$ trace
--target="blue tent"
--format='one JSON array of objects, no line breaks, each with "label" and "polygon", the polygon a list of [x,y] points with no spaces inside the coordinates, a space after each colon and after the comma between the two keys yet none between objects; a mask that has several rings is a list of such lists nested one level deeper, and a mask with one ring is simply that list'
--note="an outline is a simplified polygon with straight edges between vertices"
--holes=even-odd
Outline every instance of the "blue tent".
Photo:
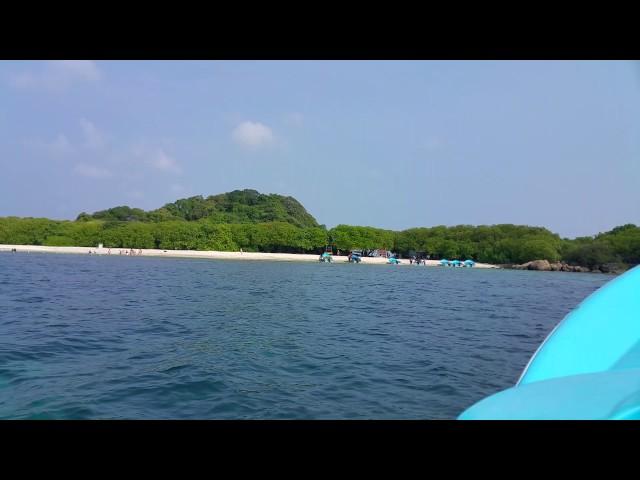
[{"label": "blue tent", "polygon": [[464,261],[465,266],[469,267],[473,267],[475,264],[476,263],[472,260],[468,260],[470,259]]},{"label": "blue tent", "polygon": [[449,265],[449,261],[446,259],[442,259],[440,262],[441,265],[443,266],[447,266]]},{"label": "blue tent", "polygon": [[462,262],[458,260],[453,260],[449,262],[451,263],[450,264],[454,266],[459,266]]}]

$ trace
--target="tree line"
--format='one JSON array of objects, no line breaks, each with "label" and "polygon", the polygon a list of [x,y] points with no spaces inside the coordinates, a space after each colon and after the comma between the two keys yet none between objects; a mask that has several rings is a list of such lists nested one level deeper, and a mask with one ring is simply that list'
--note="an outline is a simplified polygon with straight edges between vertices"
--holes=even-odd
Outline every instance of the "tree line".
[{"label": "tree line", "polygon": [[390,250],[403,256],[414,255],[429,255],[433,258],[472,259],[478,262],[498,264],[520,264],[531,260],[544,259],[591,267],[608,263],[624,264],[628,266],[640,263],[640,228],[632,224],[620,226],[595,236],[564,239],[545,228],[509,224],[485,226],[458,225],[449,227],[439,226],[395,231],[363,226],[338,225],[330,230],[321,225],[307,226],[281,221],[246,223],[220,223],[216,217],[202,217],[196,220],[176,219],[153,221],[85,218],[81,216],[77,221],[60,221],[38,218],[0,217],[0,244],[96,247],[100,243],[109,248],[175,249],[236,251],[241,248],[246,251],[293,253],[319,253],[328,245],[343,252],[358,249],[370,250],[381,249]]}]

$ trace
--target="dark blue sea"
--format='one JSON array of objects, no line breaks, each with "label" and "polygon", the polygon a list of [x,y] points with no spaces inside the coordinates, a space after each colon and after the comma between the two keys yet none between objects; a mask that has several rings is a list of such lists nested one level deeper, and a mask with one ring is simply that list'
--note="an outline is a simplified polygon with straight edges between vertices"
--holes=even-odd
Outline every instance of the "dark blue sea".
[{"label": "dark blue sea", "polygon": [[558,322],[586,296],[614,277],[599,274],[439,268],[408,266],[236,261],[22,253],[0,253],[0,419],[452,419],[481,398],[514,385],[533,352]]}]

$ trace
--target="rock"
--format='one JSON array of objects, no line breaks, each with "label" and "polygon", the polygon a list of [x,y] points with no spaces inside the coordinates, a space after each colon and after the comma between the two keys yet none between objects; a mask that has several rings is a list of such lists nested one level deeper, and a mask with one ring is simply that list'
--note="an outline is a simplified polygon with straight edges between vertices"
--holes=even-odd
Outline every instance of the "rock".
[{"label": "rock", "polygon": [[548,271],[552,270],[551,269],[550,263],[546,260],[534,260],[536,261],[529,262],[527,268],[529,270]]},{"label": "rock", "polygon": [[599,270],[603,273],[619,274],[624,272],[625,270],[623,266],[615,263],[610,263],[606,264],[603,264],[599,266]]},{"label": "rock", "polygon": [[546,260],[535,260],[520,265],[516,264],[508,264],[500,265],[500,267],[518,270],[556,271],[590,273],[605,273],[618,274],[622,273],[626,270],[624,265],[613,263],[596,266],[592,268],[584,266],[570,265],[563,262],[559,262],[551,263]]}]

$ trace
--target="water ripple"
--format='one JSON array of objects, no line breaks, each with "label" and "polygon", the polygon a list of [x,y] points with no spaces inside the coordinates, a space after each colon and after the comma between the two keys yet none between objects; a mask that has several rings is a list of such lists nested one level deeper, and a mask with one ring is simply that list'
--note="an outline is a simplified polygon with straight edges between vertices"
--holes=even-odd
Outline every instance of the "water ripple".
[{"label": "water ripple", "polygon": [[590,293],[612,277],[601,275],[571,275],[533,272],[372,266],[250,262],[32,254],[28,255],[0,254],[0,418],[453,418],[476,400],[514,384],[533,352],[558,321]]}]

